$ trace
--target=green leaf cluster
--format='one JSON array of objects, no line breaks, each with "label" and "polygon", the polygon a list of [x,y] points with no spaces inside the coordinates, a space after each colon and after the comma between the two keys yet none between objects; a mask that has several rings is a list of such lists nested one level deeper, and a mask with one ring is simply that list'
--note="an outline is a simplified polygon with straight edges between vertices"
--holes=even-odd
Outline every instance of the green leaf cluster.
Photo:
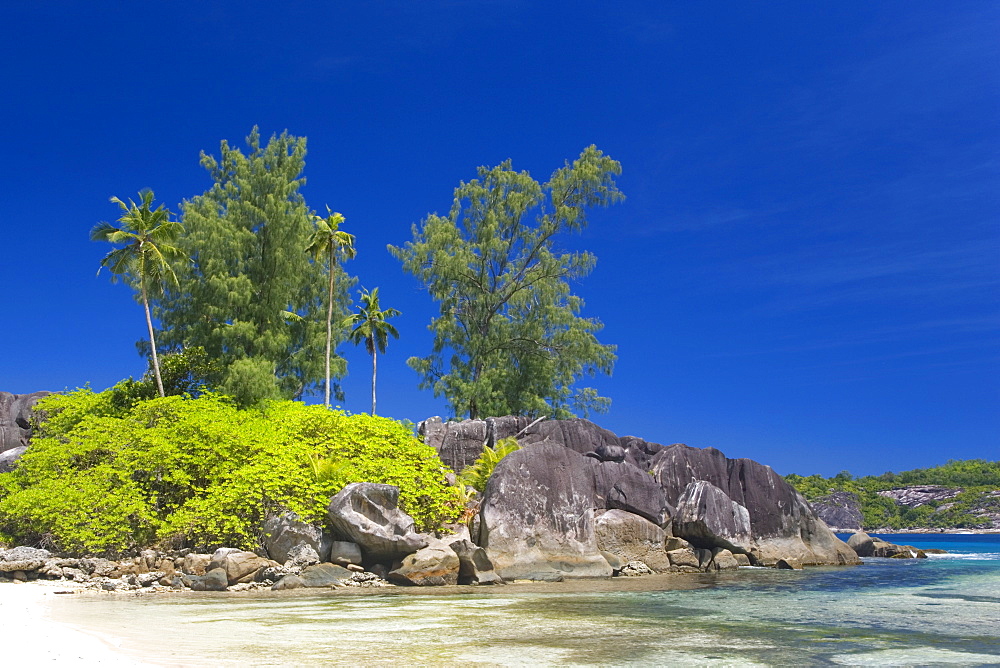
[{"label": "green leaf cluster", "polygon": [[[784,477],[809,500],[815,500],[837,491],[853,492],[858,495],[865,529],[960,528],[976,528],[984,525],[983,513],[1000,511],[1000,461],[974,460],[950,460],[943,466],[855,478],[846,470],[829,479],[818,475],[804,476],[793,474]],[[933,501],[914,507],[908,507],[878,493],[911,485],[933,485],[963,489],[959,494],[943,502]]]},{"label": "green leaf cluster", "polygon": [[[64,552],[116,554],[155,544],[206,549],[224,545],[253,549],[259,546],[261,525],[267,514],[292,510],[307,521],[323,522],[329,497],[349,482],[368,481],[400,486],[400,506],[414,517],[422,529],[431,529],[459,514],[456,490],[445,483],[444,468],[433,449],[419,442],[404,423],[368,415],[352,415],[291,401],[272,401],[251,409],[240,409],[228,398],[209,393],[196,398],[173,396],[140,401],[125,409],[115,405],[112,391],[97,393],[85,389],[41,400],[37,437],[14,471],[0,475],[0,538],[16,543],[45,545]],[[317,475],[316,462],[328,462],[331,474]]]},{"label": "green leaf cluster", "polygon": [[479,167],[478,178],[458,186],[449,216],[428,215],[404,247],[388,247],[405,269],[423,283],[440,306],[440,314],[429,326],[435,337],[431,355],[407,361],[421,376],[421,386],[448,400],[457,415],[545,415],[571,417],[571,407],[587,413],[606,409],[609,402],[592,388],[575,388],[578,378],[599,372],[610,374],[616,359],[614,346],[602,345],[595,336],[603,327],[597,319],[580,317],[584,301],[570,291],[570,282],[590,274],[597,259],[589,252],[562,252],[555,246],[561,234],[583,230],[589,208],[613,204],[624,198],[614,182],[621,165],[591,145],[574,161],[556,170],[544,185],[525,172],[514,171],[509,160],[493,168]]},{"label": "green leaf cluster", "polygon": [[485,445],[482,453],[473,464],[466,467],[459,475],[459,483],[473,488],[480,494],[484,493],[487,484],[498,463],[509,454],[521,448],[515,438],[506,438],[497,442],[494,448]]}]

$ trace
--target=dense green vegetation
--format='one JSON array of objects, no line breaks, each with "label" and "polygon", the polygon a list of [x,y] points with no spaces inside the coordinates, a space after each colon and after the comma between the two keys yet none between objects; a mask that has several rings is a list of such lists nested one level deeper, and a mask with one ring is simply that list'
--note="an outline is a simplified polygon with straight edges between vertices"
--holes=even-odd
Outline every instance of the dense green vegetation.
[{"label": "dense green vegetation", "polygon": [[[852,492],[858,495],[866,529],[951,528],[975,528],[984,524],[983,512],[1000,512],[1000,495],[990,494],[1000,490],[1000,461],[976,460],[950,460],[944,466],[856,478],[846,470],[829,479],[816,475],[806,477],[794,474],[789,475],[784,478],[809,500],[816,500],[836,491]],[[917,507],[909,507],[877,493],[913,485],[934,485],[964,490],[953,497],[942,501],[932,500]]]},{"label": "dense green vegetation", "polygon": [[479,178],[458,186],[449,216],[429,215],[413,232],[413,240],[390,250],[440,304],[440,314],[429,326],[435,337],[432,354],[407,361],[421,375],[421,386],[448,400],[456,414],[473,418],[513,414],[570,417],[572,407],[585,413],[604,410],[610,402],[591,388],[575,388],[580,377],[598,372],[610,374],[616,358],[614,346],[600,344],[595,335],[604,326],[596,319],[579,317],[584,301],[570,292],[569,282],[586,276],[595,267],[595,257],[589,252],[560,252],[555,245],[560,234],[585,229],[589,208],[613,204],[625,198],[615,184],[621,165],[591,145],[576,160],[554,171],[549,181],[541,185],[526,172],[515,172],[509,160],[494,168],[479,167]]},{"label": "dense green vegetation", "polygon": [[123,409],[113,390],[97,393],[85,389],[45,398],[38,404],[42,415],[32,445],[13,472],[0,474],[0,540],[21,544],[39,544],[67,552],[116,554],[148,545],[206,548],[228,545],[252,549],[258,545],[263,520],[268,514],[293,511],[307,521],[323,522],[329,497],[351,481],[391,483],[400,487],[400,506],[427,530],[460,514],[459,490],[444,483],[445,470],[433,449],[416,440],[409,425],[369,415],[352,415],[291,401],[272,401],[242,410],[226,397],[207,393],[195,399],[178,396],[139,400]]}]

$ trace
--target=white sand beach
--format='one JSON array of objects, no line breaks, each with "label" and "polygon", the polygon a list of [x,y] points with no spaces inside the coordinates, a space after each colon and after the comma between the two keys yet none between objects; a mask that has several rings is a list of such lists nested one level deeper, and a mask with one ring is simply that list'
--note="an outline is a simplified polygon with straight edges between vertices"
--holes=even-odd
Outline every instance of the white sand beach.
[{"label": "white sand beach", "polygon": [[74,583],[50,581],[37,581],[24,583],[0,583],[0,617],[4,630],[4,657],[9,664],[42,665],[67,664],[76,665],[126,666],[150,665],[128,656],[122,652],[116,639],[109,637],[99,637],[70,625],[53,621],[48,614],[48,608],[56,597],[82,595],[78,593],[59,593],[75,591],[80,587]]}]

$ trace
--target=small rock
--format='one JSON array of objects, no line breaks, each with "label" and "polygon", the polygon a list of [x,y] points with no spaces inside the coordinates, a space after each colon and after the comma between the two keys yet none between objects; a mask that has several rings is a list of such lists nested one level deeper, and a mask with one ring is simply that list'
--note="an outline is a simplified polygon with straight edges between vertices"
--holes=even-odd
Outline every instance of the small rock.
[{"label": "small rock", "polygon": [[802,570],[803,566],[798,560],[790,558],[786,558],[782,559],[778,559],[774,568],[788,570]]},{"label": "small rock", "polygon": [[653,574],[653,570],[648,567],[644,562],[638,560],[628,561],[621,570],[621,576],[636,576],[649,575]]}]

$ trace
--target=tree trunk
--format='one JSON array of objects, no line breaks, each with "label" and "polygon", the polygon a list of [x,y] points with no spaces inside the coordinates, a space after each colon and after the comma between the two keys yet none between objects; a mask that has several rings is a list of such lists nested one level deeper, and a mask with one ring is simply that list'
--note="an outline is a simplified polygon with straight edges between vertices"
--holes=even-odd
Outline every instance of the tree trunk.
[{"label": "tree trunk", "polygon": [[142,283],[141,290],[147,326],[150,339],[151,356],[155,379],[159,395],[161,398],[165,396],[160,371],[156,346],[150,311],[147,291],[144,283]]},{"label": "tree trunk", "polygon": [[330,408],[331,380],[330,364],[331,356],[332,330],[333,299],[334,279],[334,253],[331,246],[329,269],[329,276],[328,299],[326,339],[325,366],[325,383],[324,406]]},{"label": "tree trunk", "polygon": [[377,349],[373,349],[372,353],[373,359],[372,391],[372,406],[371,415],[374,416],[376,408],[376,383],[377,361]]}]

